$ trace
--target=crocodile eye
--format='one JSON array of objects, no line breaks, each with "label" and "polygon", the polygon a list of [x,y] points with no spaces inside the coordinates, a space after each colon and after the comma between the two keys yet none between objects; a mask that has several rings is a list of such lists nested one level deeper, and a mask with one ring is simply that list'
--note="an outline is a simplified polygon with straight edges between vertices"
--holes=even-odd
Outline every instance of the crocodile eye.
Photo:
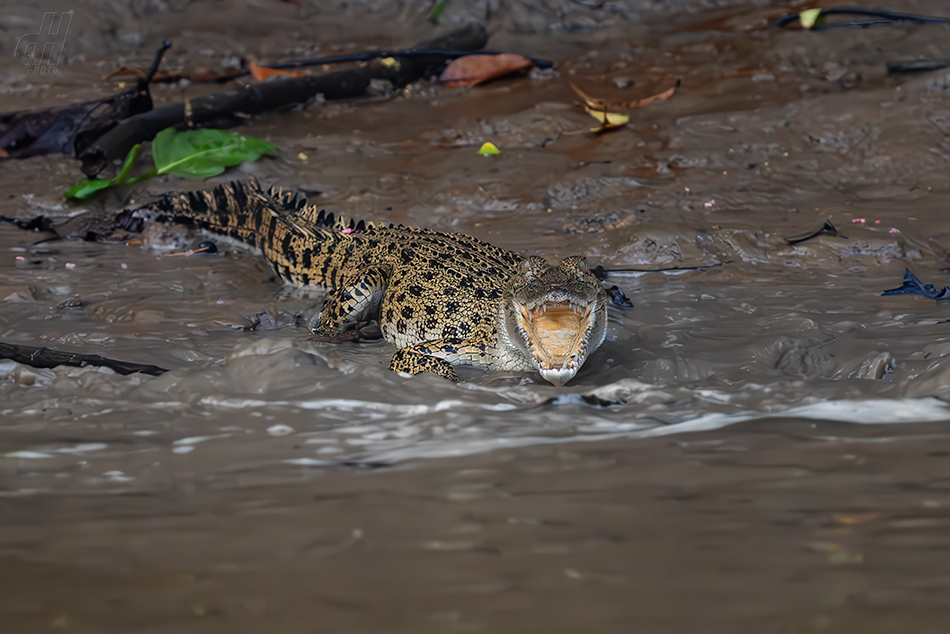
[{"label": "crocodile eye", "polygon": [[569,273],[574,273],[581,277],[583,277],[589,270],[584,256],[571,256],[562,260],[561,268]]}]

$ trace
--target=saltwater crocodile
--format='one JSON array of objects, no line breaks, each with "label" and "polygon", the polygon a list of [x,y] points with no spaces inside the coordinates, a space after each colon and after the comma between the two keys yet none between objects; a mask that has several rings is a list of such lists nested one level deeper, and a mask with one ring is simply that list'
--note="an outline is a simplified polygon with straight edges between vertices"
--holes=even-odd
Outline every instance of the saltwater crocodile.
[{"label": "saltwater crocodile", "polygon": [[607,293],[596,277],[589,271],[583,257],[573,256],[553,266],[538,256],[524,257],[463,234],[347,220],[307,204],[303,196],[279,188],[263,189],[254,181],[221,185],[212,190],[166,195],[149,206],[162,219],[189,225],[238,240],[260,250],[282,279],[295,285],[325,287],[328,291],[314,334],[330,337],[377,319],[384,338],[397,347],[389,368],[409,374],[429,372],[457,382],[456,364],[515,371],[538,371],[544,379],[559,387],[569,381],[606,337]]}]

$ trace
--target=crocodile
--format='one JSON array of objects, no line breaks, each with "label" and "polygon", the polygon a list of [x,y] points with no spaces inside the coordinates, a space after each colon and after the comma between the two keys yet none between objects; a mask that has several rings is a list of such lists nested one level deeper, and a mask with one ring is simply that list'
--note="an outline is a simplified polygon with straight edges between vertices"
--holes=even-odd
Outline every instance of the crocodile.
[{"label": "crocodile", "polygon": [[465,365],[507,371],[537,371],[546,381],[560,387],[573,378],[593,351],[606,339],[608,293],[580,256],[571,256],[554,265],[539,256],[525,257],[464,234],[347,219],[309,205],[304,195],[277,187],[263,188],[255,181],[239,181],[202,191],[167,194],[146,206],[159,221],[184,224],[245,243],[261,252],[282,280],[293,285],[328,289],[313,335],[331,338],[377,320],[383,337],[396,347],[389,369],[410,375],[429,372],[452,381],[460,381],[454,366]]}]

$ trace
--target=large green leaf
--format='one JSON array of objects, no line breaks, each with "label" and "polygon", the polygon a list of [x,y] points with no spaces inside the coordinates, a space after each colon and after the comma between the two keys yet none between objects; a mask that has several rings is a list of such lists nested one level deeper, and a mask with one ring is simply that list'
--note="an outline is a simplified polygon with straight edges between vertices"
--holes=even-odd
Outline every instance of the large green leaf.
[{"label": "large green leaf", "polygon": [[155,167],[136,177],[129,178],[129,173],[141,150],[141,145],[134,146],[130,151],[118,175],[112,179],[81,179],[63,194],[64,198],[85,199],[98,191],[115,185],[136,183],[153,177],[159,174],[169,174],[182,177],[205,178],[222,173],[226,167],[236,165],[245,160],[255,161],[264,155],[276,154],[280,151],[276,146],[250,136],[224,130],[202,129],[179,132],[172,127],[160,132],[153,141],[152,150]]},{"label": "large green leaf", "polygon": [[206,178],[222,173],[226,167],[236,165],[245,160],[255,161],[262,156],[279,153],[279,149],[274,145],[247,135],[224,130],[208,129],[189,130],[180,132],[171,127],[160,132],[153,141],[152,146],[153,157],[158,174],[169,174],[182,177]]}]

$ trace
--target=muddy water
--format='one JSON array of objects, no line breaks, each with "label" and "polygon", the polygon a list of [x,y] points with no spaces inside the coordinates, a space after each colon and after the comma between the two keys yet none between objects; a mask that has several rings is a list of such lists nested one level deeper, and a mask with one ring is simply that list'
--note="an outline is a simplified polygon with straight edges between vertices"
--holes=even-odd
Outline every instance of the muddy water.
[{"label": "muddy water", "polygon": [[[320,297],[281,286],[255,254],[229,246],[217,255],[170,256],[168,231],[143,246],[62,241],[34,244],[43,237],[0,225],[0,341],[86,352],[170,368],[163,377],[123,376],[94,368],[41,370],[0,360],[0,619],[9,632],[452,632],[456,631],[833,632],[943,632],[950,608],[948,567],[950,307],[921,297],[879,295],[900,284],[905,266],[939,288],[947,283],[950,75],[937,72],[903,80],[884,76],[885,61],[950,57],[947,26],[904,27],[822,33],[780,32],[766,25],[786,11],[756,2],[721,2],[713,9],[690,2],[526,5],[448,5],[442,27],[488,16],[493,48],[552,58],[559,68],[459,92],[428,85],[369,103],[334,104],[260,118],[244,128],[281,146],[282,155],[229,173],[301,188],[337,214],[466,232],[522,253],[560,257],[585,252],[592,263],[630,271],[610,279],[636,303],[633,310],[612,310],[609,338],[567,388],[553,388],[532,375],[464,371],[460,386],[429,377],[402,378],[386,370],[392,349],[383,342],[328,346],[307,339]],[[95,98],[112,90],[98,78],[118,62],[143,66],[162,37],[175,38],[168,66],[220,68],[242,54],[266,61],[404,44],[433,34],[417,3],[246,3],[224,15],[217,4],[86,3],[43,10],[77,9],[66,62],[54,77],[28,77],[13,59],[14,42],[42,19],[31,5],[5,7],[0,103],[8,110]],[[63,203],[59,194],[80,175],[70,158],[47,157],[1,164],[0,215],[63,217],[115,208],[197,183],[157,180],[79,205]],[[662,91],[679,77],[683,85],[670,101],[636,111],[628,128],[594,137],[567,81],[599,97],[632,100]],[[841,233],[791,246],[783,238],[819,228],[829,218]],[[156,87],[156,101],[173,102],[208,91],[207,87]],[[940,2],[907,2],[901,9],[940,15]],[[486,139],[503,149],[489,160],[475,153]]]}]

